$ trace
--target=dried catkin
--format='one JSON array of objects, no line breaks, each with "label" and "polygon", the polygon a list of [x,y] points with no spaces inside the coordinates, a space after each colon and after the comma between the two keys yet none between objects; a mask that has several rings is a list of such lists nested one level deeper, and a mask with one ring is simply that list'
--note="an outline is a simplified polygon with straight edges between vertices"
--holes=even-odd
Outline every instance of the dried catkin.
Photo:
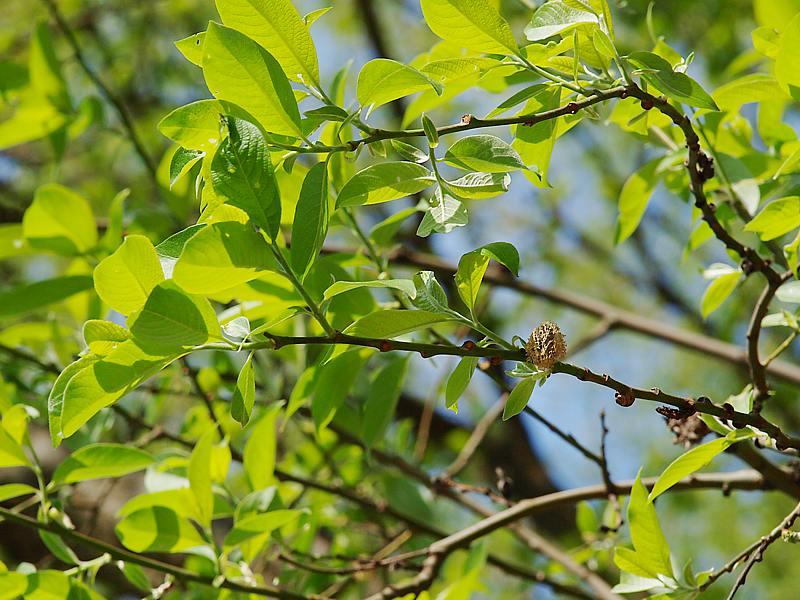
[{"label": "dried catkin", "polygon": [[562,360],[566,357],[567,345],[563,334],[557,324],[551,321],[547,321],[540,324],[532,333],[525,347],[526,353],[530,361],[539,369],[551,369],[558,362]]}]

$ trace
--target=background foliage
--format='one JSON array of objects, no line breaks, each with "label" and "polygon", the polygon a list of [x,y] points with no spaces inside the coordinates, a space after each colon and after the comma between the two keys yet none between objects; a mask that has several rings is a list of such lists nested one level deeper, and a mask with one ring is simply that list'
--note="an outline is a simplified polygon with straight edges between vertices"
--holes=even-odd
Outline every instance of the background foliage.
[{"label": "background foliage", "polygon": [[[645,595],[695,596],[704,578],[779,525],[800,497],[796,464],[796,346],[798,195],[797,74],[800,3],[791,0],[611,2],[612,31],[601,1],[549,1],[529,28],[537,2],[216,1],[139,2],[10,2],[0,17],[0,401],[1,597],[239,596],[253,584],[265,595],[365,597],[394,582],[410,594],[430,587],[430,597],[615,597],[611,586],[645,580]],[[724,418],[726,401],[741,415],[708,422],[716,431],[685,458],[649,398],[676,405],[707,395],[705,410]],[[792,598],[798,547],[777,539],[739,593],[760,598]],[[540,321],[557,321],[572,352],[552,376],[527,364],[520,349]],[[505,508],[528,516],[471,544],[435,542]],[[481,121],[560,108],[559,119],[483,129]],[[698,217],[697,188],[715,205],[709,214],[735,242],[720,243]],[[701,150],[662,111],[669,105],[690,116]],[[499,10],[509,27],[480,13],[478,30],[464,25],[464,6]],[[744,566],[701,593],[702,598],[726,597]],[[696,490],[663,490],[712,461]],[[661,481],[651,495],[631,482],[640,471]],[[551,493],[587,486],[594,495],[561,499]],[[398,142],[384,131],[426,129]],[[573,93],[574,86],[605,90],[602,98]],[[525,41],[528,64],[508,60]],[[626,88],[619,65],[642,87]],[[685,413],[673,424],[686,441]],[[245,12],[252,5],[268,7],[260,18]],[[335,338],[334,329],[363,339]],[[477,127],[466,134],[442,128]]]}]

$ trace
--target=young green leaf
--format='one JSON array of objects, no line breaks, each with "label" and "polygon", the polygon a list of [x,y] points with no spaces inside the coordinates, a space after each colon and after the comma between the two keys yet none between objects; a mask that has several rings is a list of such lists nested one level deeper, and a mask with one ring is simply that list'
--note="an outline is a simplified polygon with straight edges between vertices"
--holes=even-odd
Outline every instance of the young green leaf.
[{"label": "young green leaf", "polygon": [[518,47],[508,22],[497,12],[492,3],[472,0],[421,0],[421,6],[426,23],[436,35],[458,46],[479,52],[507,54],[518,52]]},{"label": "young green leaf", "polygon": [[345,329],[343,333],[358,337],[383,338],[393,338],[417,330],[431,327],[437,324],[455,320],[454,316],[450,314],[415,310],[388,309],[371,313],[363,317]]},{"label": "young green leaf", "polygon": [[381,203],[401,198],[420,192],[433,184],[436,180],[432,172],[421,165],[409,162],[385,162],[369,166],[356,174],[342,188],[337,199],[337,207],[343,207]]},{"label": "young green leaf", "polygon": [[231,401],[231,416],[244,427],[248,422],[254,405],[255,397],[255,376],[252,361],[253,357],[253,353],[251,352],[242,367],[237,378],[236,384]]},{"label": "young green leaf", "polygon": [[437,188],[436,192],[429,202],[430,204],[424,215],[416,232],[419,237],[428,237],[432,232],[447,233],[458,227],[464,226],[468,223],[469,217],[466,207],[456,198],[442,193],[441,189]]},{"label": "young green leaf", "polygon": [[202,67],[203,55],[203,50],[206,32],[200,32],[177,41],[175,44],[176,47],[187,60],[198,67]]},{"label": "young green leaf", "polygon": [[509,173],[469,173],[454,181],[448,181],[442,184],[447,192],[453,196],[459,198],[480,200],[495,197],[508,191],[511,179]]},{"label": "young green leaf", "polygon": [[30,463],[21,444],[16,440],[9,433],[4,427],[0,426],[0,467],[6,467],[29,466]]},{"label": "young green leaf", "polygon": [[423,114],[421,119],[426,138],[427,138],[428,146],[433,149],[439,146],[439,137],[437,129],[434,123],[427,115]]},{"label": "young green leaf", "polygon": [[446,152],[444,161],[453,166],[470,171],[481,171],[489,173],[502,173],[528,169],[515,149],[501,139],[487,134],[482,134],[462,138],[455,142]]},{"label": "young green leaf", "polygon": [[94,247],[98,240],[95,220],[89,203],[81,196],[59,184],[51,183],[40,186],[36,191],[33,202],[25,212],[22,222],[23,234],[28,244],[33,248],[65,255],[82,254]]},{"label": "young green leaf", "polygon": [[176,183],[189,173],[194,166],[205,156],[205,153],[195,150],[189,150],[179,146],[171,156],[169,170],[169,186],[171,190]]},{"label": "young green leaf", "polygon": [[359,74],[357,86],[357,100],[363,107],[370,107],[368,112],[384,104],[420,91],[432,88],[441,96],[442,86],[414,68],[390,59],[378,58],[370,61],[362,68]]},{"label": "young green leaf", "polygon": [[774,200],[766,206],[745,226],[745,230],[757,233],[762,240],[768,241],[781,236],[800,227],[800,196],[789,196]]},{"label": "young green leaf", "polygon": [[696,447],[681,455],[670,464],[659,477],[648,496],[649,503],[669,489],[684,478],[698,471],[707,465],[717,456],[726,450],[735,443],[754,436],[755,434],[747,429],[740,432],[733,432],[725,437],[716,439]]},{"label": "young green leaf", "polygon": [[504,421],[513,417],[522,412],[527,405],[538,379],[535,377],[527,377],[520,380],[513,389],[507,398],[502,417]]},{"label": "young green leaf", "polygon": [[640,77],[672,99],[695,107],[718,111],[719,109],[713,99],[699,84],[684,73],[675,72],[669,62],[652,52],[632,52],[627,58],[633,64],[643,70]]},{"label": "young green leaf", "polygon": [[[512,146],[518,153],[525,165],[536,165],[536,171],[523,171],[527,179],[534,185],[538,187],[548,187],[547,174],[551,156],[558,130],[559,119],[549,119],[530,126],[524,125],[517,126],[512,130],[515,136]],[[550,110],[558,107],[560,103],[560,90],[556,87],[540,85],[538,90],[528,101],[519,114],[531,114]]]},{"label": "young green leaf", "polygon": [[408,365],[408,357],[401,357],[393,360],[377,372],[370,384],[363,410],[363,415],[360,438],[368,449],[382,438],[393,417],[402,389]]},{"label": "young green leaf", "polygon": [[115,529],[116,534],[122,544],[127,548],[135,552],[156,552],[179,553],[206,544],[203,539],[189,520],[170,509],[162,506],[155,506],[136,511],[128,515],[119,522]]},{"label": "young green leaf", "polygon": [[319,70],[316,50],[308,28],[290,0],[216,0],[217,9],[225,25],[241,32],[259,44],[273,56],[281,66],[289,79],[319,88]]},{"label": "young green leaf", "polygon": [[455,277],[458,293],[471,312],[474,306],[481,283],[490,259],[495,260],[506,267],[514,274],[518,274],[519,264],[519,253],[512,244],[505,242],[494,242],[463,255],[460,259]]},{"label": "young green leaf", "polygon": [[270,485],[274,480],[274,470],[276,458],[276,423],[282,408],[282,403],[276,403],[267,409],[257,421],[249,426],[250,436],[246,442],[243,454],[243,465],[246,476],[252,490],[261,490]]},{"label": "young green leaf", "polygon": [[299,111],[292,89],[280,65],[272,55],[242,33],[210,21],[203,48],[203,71],[208,88],[217,99],[228,101],[240,107],[255,118],[264,131],[296,137],[302,137]]},{"label": "young green leaf", "polygon": [[551,0],[541,5],[534,13],[531,21],[525,29],[525,34],[528,40],[533,41],[543,40],[556,35],[562,35],[579,27],[590,30],[599,26],[599,19],[598,15],[578,7],[575,3],[568,2],[561,0]]},{"label": "young green leaf", "polygon": [[366,288],[375,288],[394,289],[400,291],[413,300],[416,295],[416,289],[413,281],[404,279],[389,279],[385,280],[361,281],[339,281],[334,283],[324,291],[323,299],[327,300],[341,294],[352,290]]},{"label": "young green leaf", "polygon": [[249,516],[237,522],[225,537],[223,544],[225,548],[232,548],[256,537],[264,536],[268,537],[272,532],[298,519],[303,511],[292,509],[279,509]]},{"label": "young green leaf", "polygon": [[216,315],[209,301],[203,297],[188,295],[172,281],[166,281],[154,287],[141,310],[130,318],[130,330],[136,343],[148,350],[156,353],[167,354],[178,351],[182,348],[200,345],[207,342],[212,337],[217,338],[221,337]]},{"label": "young green leaf", "polygon": [[153,288],[165,279],[156,250],[146,237],[139,235],[129,235],[115,252],[100,262],[94,272],[94,285],[97,293],[103,301],[116,311],[124,315],[129,315],[142,308]]},{"label": "young green leaf", "polygon": [[263,229],[273,241],[277,237],[281,222],[281,209],[280,194],[266,141],[261,133],[253,124],[237,119],[229,119],[229,136],[220,146],[211,164],[211,175],[214,191],[226,197],[226,202],[246,212],[253,224]]},{"label": "young green leaf", "polygon": [[292,241],[290,251],[290,264],[302,282],[321,249],[326,236],[330,217],[330,201],[328,187],[327,163],[320,161],[307,172],[300,191],[293,222],[292,231]]},{"label": "young green leaf", "polygon": [[656,172],[662,158],[657,158],[643,165],[627,179],[621,190],[618,202],[619,211],[615,239],[615,243],[620,244],[633,234],[639,225],[652,195],[660,180]]},{"label": "young green leaf", "polygon": [[185,291],[192,294],[211,295],[255,279],[265,271],[278,269],[265,239],[249,225],[230,221],[210,225],[194,235],[187,241],[173,271],[173,280]]},{"label": "young green leaf", "polygon": [[92,289],[92,278],[87,275],[68,275],[40,281],[30,284],[16,286],[0,293],[0,317],[23,314],[66,299],[74,295]]},{"label": "young green leaf", "polygon": [[390,141],[393,148],[400,156],[404,160],[421,164],[427,162],[430,158],[427,154],[416,147],[399,139],[392,139]]},{"label": "young green leaf", "polygon": [[158,129],[163,135],[186,149],[195,150],[208,153],[213,152],[222,138],[220,115],[225,113],[219,102],[215,100],[201,100],[180,107],[172,111],[158,123]]},{"label": "young green leaf", "polygon": [[203,434],[197,442],[191,454],[187,470],[190,487],[197,507],[197,511],[200,518],[200,523],[206,530],[210,527],[213,514],[213,498],[211,476],[211,462],[213,443],[217,434],[216,429],[212,427]]},{"label": "young green leaf", "polygon": [[60,464],[53,475],[52,481],[56,484],[65,484],[103,478],[114,478],[142,470],[153,464],[154,458],[148,452],[121,444],[105,443],[87,445],[75,451]]},{"label": "young green leaf", "polygon": [[640,563],[648,572],[666,576],[672,576],[672,567],[669,547],[658,520],[654,505],[648,499],[648,491],[641,482],[641,474],[638,474],[631,492],[627,513],[632,542]]},{"label": "young green leaf", "polygon": [[479,361],[478,357],[467,356],[460,359],[458,364],[449,377],[446,385],[445,402],[446,407],[452,409],[457,412],[457,404],[459,399],[467,388]]},{"label": "young green leaf", "polygon": [[336,355],[317,369],[314,377],[311,410],[312,416],[318,433],[322,431],[332,420],[359,378],[368,359],[373,351],[365,348],[348,350]]},{"label": "young green leaf", "polygon": [[800,304],[800,281],[789,281],[779,288],[776,294],[776,298],[782,302]]},{"label": "young green leaf", "polygon": [[715,277],[704,293],[701,303],[701,312],[704,319],[715,311],[731,294],[738,284],[742,277],[742,271],[728,267],[730,269]]},{"label": "young green leaf", "polygon": [[[796,100],[800,97],[800,66],[797,59],[797,49],[800,44],[800,14],[796,14],[785,26],[781,24],[781,35],[775,60],[775,75],[781,87]],[[796,5],[793,10],[797,9]]]}]

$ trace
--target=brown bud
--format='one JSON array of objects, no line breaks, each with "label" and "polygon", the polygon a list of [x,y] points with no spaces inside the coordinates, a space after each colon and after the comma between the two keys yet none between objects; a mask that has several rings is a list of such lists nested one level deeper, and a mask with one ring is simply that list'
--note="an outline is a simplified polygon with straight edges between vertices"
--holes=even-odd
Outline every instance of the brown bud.
[{"label": "brown bud", "polygon": [[653,101],[649,98],[646,98],[642,99],[641,104],[642,109],[647,111],[652,109],[654,105]]},{"label": "brown bud", "polygon": [[633,405],[635,401],[635,397],[629,392],[625,393],[615,392],[615,400],[618,405],[624,407],[629,407]]},{"label": "brown bud", "polygon": [[462,345],[462,347],[466,350],[471,351],[475,349],[476,345],[474,341],[470,340],[466,340]]},{"label": "brown bud", "polygon": [[547,321],[540,324],[531,334],[525,348],[526,354],[530,362],[540,369],[550,369],[558,362],[562,360],[566,357],[567,345],[563,334],[557,324],[551,321]]},{"label": "brown bud", "polygon": [[572,114],[576,114],[578,112],[579,108],[578,104],[574,102],[571,102],[567,104],[567,108],[568,112]]},{"label": "brown bud", "polygon": [[392,350],[392,343],[388,340],[382,340],[379,344],[378,348],[380,352],[387,352]]}]

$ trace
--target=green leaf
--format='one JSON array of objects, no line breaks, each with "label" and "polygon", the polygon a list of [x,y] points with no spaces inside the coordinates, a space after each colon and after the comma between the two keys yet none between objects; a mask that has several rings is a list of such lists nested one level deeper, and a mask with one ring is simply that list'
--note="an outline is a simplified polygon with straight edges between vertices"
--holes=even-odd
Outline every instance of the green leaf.
[{"label": "green leaf", "polygon": [[290,264],[302,282],[322,248],[327,232],[331,207],[328,186],[327,163],[321,162],[315,165],[307,172],[299,195],[294,217],[290,253]]},{"label": "green leaf", "polygon": [[431,186],[436,180],[432,172],[421,165],[409,162],[385,162],[369,166],[356,174],[342,188],[337,199],[337,207],[343,207],[381,203],[405,197],[419,192]]},{"label": "green leaf", "polygon": [[217,100],[201,100],[180,107],[172,111],[158,123],[158,129],[166,137],[187,149],[196,150],[208,153],[212,153],[219,143],[223,136],[221,129],[221,115],[225,113]]},{"label": "green leaf", "polygon": [[429,202],[429,206],[425,213],[416,233],[421,237],[428,237],[432,232],[447,233],[458,227],[465,226],[468,222],[469,216],[465,206],[457,199],[441,192],[439,188]]},{"label": "green leaf", "polygon": [[392,420],[402,389],[408,366],[407,356],[393,360],[379,370],[371,382],[364,403],[360,437],[366,447],[370,448],[379,440],[383,438],[385,432]]},{"label": "green leaf", "polygon": [[479,52],[508,54],[518,52],[518,48],[509,24],[505,20],[494,7],[492,3],[473,0],[421,0],[421,6],[426,23],[436,35],[458,46]]},{"label": "green leaf", "polygon": [[410,144],[398,139],[392,139],[390,142],[394,150],[399,154],[402,159],[420,164],[427,162],[430,158],[425,152]]},{"label": "green leaf", "polygon": [[154,458],[148,453],[140,449],[120,444],[106,443],[99,443],[85,446],[75,451],[62,462],[55,471],[52,481],[56,484],[66,484],[95,479],[119,477],[131,473],[142,470],[153,464]]},{"label": "green leaf", "polygon": [[292,509],[279,509],[263,513],[249,516],[237,522],[225,537],[223,546],[227,549],[232,548],[258,536],[268,536],[274,531],[298,519],[303,511]]},{"label": "green leaf", "polygon": [[438,131],[434,123],[427,115],[423,114],[421,118],[423,129],[430,149],[438,147],[439,139]]},{"label": "green leaf", "polygon": [[509,419],[515,416],[524,410],[532,394],[538,378],[534,377],[527,377],[520,380],[513,389],[507,398],[502,417],[504,421]]},{"label": "green leaf", "polygon": [[416,307],[426,311],[446,313],[451,311],[445,291],[436,279],[435,274],[431,271],[421,271],[415,274],[413,281],[416,289],[416,294],[413,300]]},{"label": "green leaf", "polygon": [[443,87],[413,67],[386,58],[378,58],[370,61],[364,65],[359,74],[357,86],[357,99],[362,106],[369,107],[368,114],[375,108],[392,101],[426,89],[432,88],[441,96]]},{"label": "green leaf", "polygon": [[96,355],[105,356],[120,343],[130,339],[131,335],[127,329],[110,321],[98,320],[94,320],[85,321],[82,331],[84,342],[91,353]]},{"label": "green leaf", "polygon": [[628,178],[624,184],[620,193],[618,204],[619,211],[616,230],[615,243],[620,244],[633,234],[639,225],[652,195],[659,181],[657,170],[662,158],[657,158],[647,163],[641,167]]},{"label": "green leaf", "polygon": [[66,389],[70,381],[76,374],[97,361],[99,357],[92,355],[87,355],[80,358],[76,361],[66,366],[64,370],[60,373],[53,386],[48,397],[48,421],[51,440],[53,447],[57,447],[63,438],[61,425],[62,419],[63,400]]},{"label": "green leaf", "polygon": [[142,308],[154,287],[164,281],[164,275],[156,250],[146,237],[139,235],[129,235],[115,252],[100,262],[94,272],[94,285],[97,293],[104,302],[123,315],[129,315]]},{"label": "green leaf", "polygon": [[344,402],[351,389],[363,371],[364,365],[374,350],[363,348],[345,350],[317,368],[314,378],[313,387],[313,395],[311,407],[312,416],[318,432],[322,431],[331,421]]},{"label": "green leaf", "polygon": [[252,40],[236,31],[209,21],[203,49],[203,71],[208,88],[217,99],[232,102],[254,117],[264,130],[268,132],[302,138],[299,110],[290,84],[280,65],[272,55]]},{"label": "green leaf", "polygon": [[186,243],[173,271],[173,280],[184,290],[192,294],[211,295],[258,278],[263,272],[276,269],[275,261],[264,238],[249,225],[230,221],[210,225],[190,238]]},{"label": "green leaf", "polygon": [[96,245],[98,240],[95,222],[91,207],[84,198],[67,188],[58,184],[51,183],[40,186],[36,191],[33,202],[25,212],[22,223],[24,236],[29,245],[35,249],[55,252],[56,254],[71,255],[85,253]]},{"label": "green leaf", "polygon": [[42,98],[36,98],[20,104],[12,117],[0,122],[0,151],[14,146],[43,138],[59,131],[69,122],[67,116]]},{"label": "green leaf", "polygon": [[762,240],[767,241],[781,236],[800,227],[800,196],[789,196],[774,200],[762,209],[745,227],[746,231],[756,232]]},{"label": "green leaf", "polygon": [[654,506],[648,499],[648,491],[641,482],[641,474],[638,474],[631,492],[627,513],[631,538],[637,555],[643,568],[652,573],[668,576],[672,576],[672,569],[669,546],[660,527]]},{"label": "green leaf", "polygon": [[430,327],[436,324],[455,320],[454,316],[450,314],[431,312],[420,310],[387,309],[371,313],[363,317],[345,329],[344,333],[355,337],[386,338],[393,338],[417,330]]},{"label": "green leaf", "polygon": [[717,277],[713,280],[706,290],[701,301],[701,312],[704,319],[715,311],[727,299],[737,286],[742,277],[742,273],[738,270],[733,270]]},{"label": "green leaf", "polygon": [[502,173],[527,169],[519,155],[511,146],[501,139],[487,134],[462,137],[450,147],[445,154],[444,161],[453,166],[470,171],[484,171],[490,173]]},{"label": "green leaf", "polygon": [[745,104],[756,102],[766,102],[780,98],[784,95],[774,75],[763,73],[751,73],[728,82],[722,85],[714,91],[713,98],[722,111],[735,111]]},{"label": "green leaf", "polygon": [[447,408],[451,408],[458,403],[459,399],[467,388],[470,382],[479,361],[478,357],[467,356],[461,358],[458,364],[449,377],[446,385],[445,402]]},{"label": "green leaf", "polygon": [[136,342],[145,348],[155,352],[168,353],[178,351],[182,348],[196,346],[208,342],[210,337],[220,338],[219,325],[214,311],[209,301],[202,297],[189,295],[184,292],[172,281],[164,281],[153,289],[141,311],[132,316],[130,320],[130,330]]},{"label": "green leaf", "polygon": [[642,78],[673,100],[693,106],[717,111],[719,109],[711,96],[696,82],[684,73],[674,72],[669,62],[663,58],[651,52],[632,52],[627,59],[636,66],[644,70],[641,74]]},{"label": "green leaf", "polygon": [[620,570],[638,577],[647,579],[652,582],[644,590],[663,585],[657,578],[657,574],[650,569],[648,564],[633,550],[623,547],[616,547],[614,555],[614,562]]},{"label": "green leaf", "polygon": [[413,281],[404,279],[389,279],[385,280],[361,281],[337,281],[325,290],[323,298],[327,300],[341,294],[355,289],[372,288],[379,288],[399,290],[413,300],[416,295],[416,289]]},{"label": "green leaf", "polygon": [[178,259],[180,256],[187,242],[196,234],[208,225],[204,223],[200,223],[186,228],[167,238],[156,246],[156,251],[159,256],[170,259]]},{"label": "green leaf", "polygon": [[594,13],[583,10],[572,3],[560,0],[551,0],[541,5],[534,13],[531,22],[525,27],[525,34],[528,40],[533,41],[543,40],[556,35],[562,35],[579,27],[594,28],[599,25],[599,17]]},{"label": "green leaf", "polygon": [[[101,409],[112,404],[132,389],[180,356],[181,352],[168,355],[149,354],[137,345],[133,339],[119,344],[114,350],[100,360],[82,359],[72,365],[82,365],[76,372],[68,372],[72,366],[68,367],[56,382],[49,403],[57,407],[61,395],[61,427],[64,437],[69,437]],[[57,394],[58,389],[62,385],[66,386],[63,393]],[[71,375],[66,381],[62,382],[66,375]]]},{"label": "green leaf", "polygon": [[236,119],[229,119],[229,136],[220,146],[212,161],[211,174],[214,190],[218,193],[227,197],[226,202],[246,212],[254,225],[264,229],[272,240],[276,239],[280,228],[281,216],[280,194],[266,141],[257,128],[248,122]]},{"label": "green leaf", "polygon": [[781,87],[796,100],[800,98],[800,66],[797,59],[797,49],[800,44],[800,14],[796,14],[785,26],[781,24],[782,32],[775,61],[775,75]]},{"label": "green leaf", "polygon": [[250,352],[237,378],[236,384],[231,401],[231,416],[244,427],[249,421],[255,401],[255,376],[252,361],[254,353]]},{"label": "green leaf", "polygon": [[745,435],[738,434],[735,436],[729,435],[723,438],[719,438],[698,446],[686,452],[674,460],[661,474],[650,492],[648,499],[651,502],[684,478],[698,471],[710,463],[715,457],[723,452],[735,443],[756,435],[748,430],[743,430]]},{"label": "green leaf", "polygon": [[216,434],[216,428],[211,427],[202,435],[195,445],[190,457],[188,467],[188,477],[190,486],[200,519],[200,523],[206,530],[210,527],[213,514],[213,497],[211,475],[211,468],[213,444]]},{"label": "green leaf", "polygon": [[259,44],[273,56],[281,66],[289,79],[311,86],[319,88],[319,70],[316,50],[308,28],[290,0],[216,0],[217,9],[225,25],[241,32]]},{"label": "green leaf", "polygon": [[446,192],[454,197],[466,199],[485,199],[495,197],[508,191],[511,180],[510,174],[505,173],[469,173],[454,181],[448,181],[443,184]]},{"label": "green leaf", "polygon": [[206,32],[200,32],[193,35],[175,42],[176,47],[188,61],[197,66],[202,67],[204,41],[205,41]]},{"label": "green leaf", "polygon": [[39,493],[38,489],[26,484],[18,483],[10,483],[6,484],[0,485],[0,502],[26,495],[33,495]]},{"label": "green leaf", "polygon": [[274,482],[274,470],[276,458],[276,446],[277,442],[276,429],[276,422],[282,407],[282,403],[277,403],[268,408],[264,414],[254,423],[249,426],[251,430],[250,435],[245,445],[243,455],[243,467],[252,490],[257,491],[265,488]]},{"label": "green leaf", "polygon": [[512,244],[505,242],[494,242],[463,255],[460,259],[455,277],[458,293],[471,312],[476,301],[481,282],[491,258],[508,268],[513,274],[517,275],[519,268],[519,253]]},{"label": "green leaf", "polygon": [[169,169],[169,186],[171,190],[176,183],[189,174],[191,170],[206,154],[196,150],[189,150],[179,146],[171,156]]},{"label": "green leaf", "polygon": [[158,552],[177,553],[203,546],[205,542],[189,520],[168,508],[160,506],[155,506],[136,511],[123,518],[117,525],[115,529],[116,534],[122,544],[127,548],[135,552]]},{"label": "green leaf", "polygon": [[791,281],[786,283],[777,290],[776,294],[776,298],[782,302],[791,303],[800,303],[800,281]]},{"label": "green leaf", "polygon": [[[547,174],[553,148],[561,119],[549,119],[530,126],[524,125],[517,125],[513,130],[515,137],[512,146],[519,154],[523,162],[527,165],[536,165],[536,171],[524,171],[526,178],[537,187],[547,187]],[[519,114],[532,114],[554,109],[558,107],[560,102],[560,91],[558,87],[540,85],[537,91],[528,101],[525,106]],[[534,175],[537,171],[541,175]]]},{"label": "green leaf", "polygon": [[61,112],[67,113],[71,112],[72,108],[65,80],[61,69],[61,65],[56,55],[52,40],[52,36],[47,24],[41,22],[36,25],[31,39],[28,63],[28,71],[31,86],[36,93],[44,98]]},{"label": "green leaf", "polygon": [[18,441],[13,438],[7,430],[0,425],[0,468],[6,467],[29,466],[29,461],[25,453],[23,448]]},{"label": "green leaf", "polygon": [[87,275],[71,275],[45,280],[30,284],[22,285],[0,292],[0,317],[6,317],[26,313],[63,300],[76,294],[92,288],[92,277]]}]

